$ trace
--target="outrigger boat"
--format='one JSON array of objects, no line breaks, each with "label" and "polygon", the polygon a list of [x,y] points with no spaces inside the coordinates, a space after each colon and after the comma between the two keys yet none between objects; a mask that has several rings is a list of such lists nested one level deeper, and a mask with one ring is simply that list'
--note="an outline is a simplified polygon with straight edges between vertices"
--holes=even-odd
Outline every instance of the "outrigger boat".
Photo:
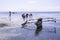
[{"label": "outrigger boat", "polygon": [[[28,24],[28,23],[34,23],[36,25],[37,28],[36,28],[36,32],[42,30],[42,22],[49,22],[49,21],[55,22],[56,23],[56,19],[53,18],[38,18],[38,19],[31,19],[31,20],[28,20],[26,21],[22,24],[22,28],[24,28],[26,24]],[[56,28],[54,27],[54,31],[52,31],[56,33]],[[46,19],[46,20],[43,20],[43,19]],[[30,21],[33,20],[32,22]],[[36,20],[35,22],[34,20]],[[34,22],[33,21],[34,21]]]},{"label": "outrigger boat", "polygon": [[[29,23],[36,23],[36,21],[39,21],[37,20],[42,19],[42,22],[55,22],[56,24],[56,18],[37,18],[39,19],[34,19],[28,20],[23,23],[22,22],[22,26],[23,26]],[[45,20],[44,21],[44,19],[45,19]],[[41,23],[40,22],[40,24],[41,24]]]}]

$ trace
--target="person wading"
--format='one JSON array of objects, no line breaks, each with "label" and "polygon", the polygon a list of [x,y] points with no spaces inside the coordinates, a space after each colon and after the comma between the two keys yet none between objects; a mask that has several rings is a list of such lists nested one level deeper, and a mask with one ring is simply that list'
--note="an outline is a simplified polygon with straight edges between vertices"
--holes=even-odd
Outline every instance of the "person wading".
[{"label": "person wading", "polygon": [[39,33],[42,29],[42,18],[39,18],[35,24],[37,27],[35,33],[37,36]]},{"label": "person wading", "polygon": [[31,20],[33,16],[32,14],[29,14],[29,19]]},{"label": "person wading", "polygon": [[23,12],[22,17],[25,22],[25,14]]},{"label": "person wading", "polygon": [[28,19],[29,14],[26,14],[26,22]]},{"label": "person wading", "polygon": [[9,19],[11,22],[11,11],[9,11]]}]

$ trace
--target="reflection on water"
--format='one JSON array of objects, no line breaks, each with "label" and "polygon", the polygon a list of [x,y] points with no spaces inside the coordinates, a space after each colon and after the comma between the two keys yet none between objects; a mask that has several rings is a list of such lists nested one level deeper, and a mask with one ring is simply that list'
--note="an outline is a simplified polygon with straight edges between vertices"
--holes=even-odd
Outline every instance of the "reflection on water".
[{"label": "reflection on water", "polygon": [[38,26],[35,31],[35,34],[36,36],[40,34],[38,33],[42,31],[42,25],[40,26]]}]

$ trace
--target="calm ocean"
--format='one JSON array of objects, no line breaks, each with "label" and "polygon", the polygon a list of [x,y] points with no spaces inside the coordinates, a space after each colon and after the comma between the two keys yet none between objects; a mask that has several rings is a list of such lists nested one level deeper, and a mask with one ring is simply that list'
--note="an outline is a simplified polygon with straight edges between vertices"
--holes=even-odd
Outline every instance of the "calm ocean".
[{"label": "calm ocean", "polygon": [[[35,36],[36,32],[35,34],[36,26],[32,25],[28,27],[24,28],[26,29],[20,27],[10,28],[5,28],[1,27],[0,30],[0,40],[60,40],[60,12],[16,12],[14,15],[12,12],[11,17],[12,22],[13,21],[17,21],[22,19],[21,15],[23,14],[21,13],[30,13],[28,14],[32,13],[33,15],[33,19],[41,18],[55,18],[56,19],[56,23],[54,22],[43,22],[42,25],[43,28],[41,32],[40,31],[38,36]],[[6,17],[7,19],[9,17],[9,13],[7,12],[0,12],[0,22],[7,21]],[[56,32],[55,33],[54,28],[56,28]],[[46,19],[42,19],[44,20]],[[10,26],[9,25],[9,27],[10,27]],[[13,27],[13,26],[12,25],[12,27]]]}]

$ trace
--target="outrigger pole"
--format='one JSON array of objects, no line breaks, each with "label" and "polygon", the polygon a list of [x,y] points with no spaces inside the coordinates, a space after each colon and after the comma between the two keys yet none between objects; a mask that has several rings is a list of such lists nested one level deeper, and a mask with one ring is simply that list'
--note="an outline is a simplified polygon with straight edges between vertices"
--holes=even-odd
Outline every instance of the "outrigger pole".
[{"label": "outrigger pole", "polygon": [[[47,22],[48,21],[49,22],[49,21],[52,21],[56,23],[56,19],[53,18],[38,18],[38,19],[31,19],[31,20],[28,20],[23,23],[22,26],[25,26],[27,23],[36,23],[36,21],[34,21],[34,20],[37,20],[38,21],[39,19],[42,21],[39,21],[39,22],[41,22],[42,25],[42,22]],[[48,20],[43,21],[43,19],[48,19]],[[34,22],[31,22],[31,20],[33,20]],[[42,19],[42,20],[41,19]],[[51,19],[51,20],[50,20]]]},{"label": "outrigger pole", "polygon": [[[56,23],[56,18],[42,18],[42,19],[47,19],[44,21],[44,20],[42,20],[42,22],[51,22],[51,21]],[[34,21],[34,20],[38,20],[38,19],[31,19],[31,20],[27,20],[27,21],[32,21],[33,20]],[[34,23],[34,22],[30,22],[30,23]],[[29,23],[29,22],[28,22]]]}]

